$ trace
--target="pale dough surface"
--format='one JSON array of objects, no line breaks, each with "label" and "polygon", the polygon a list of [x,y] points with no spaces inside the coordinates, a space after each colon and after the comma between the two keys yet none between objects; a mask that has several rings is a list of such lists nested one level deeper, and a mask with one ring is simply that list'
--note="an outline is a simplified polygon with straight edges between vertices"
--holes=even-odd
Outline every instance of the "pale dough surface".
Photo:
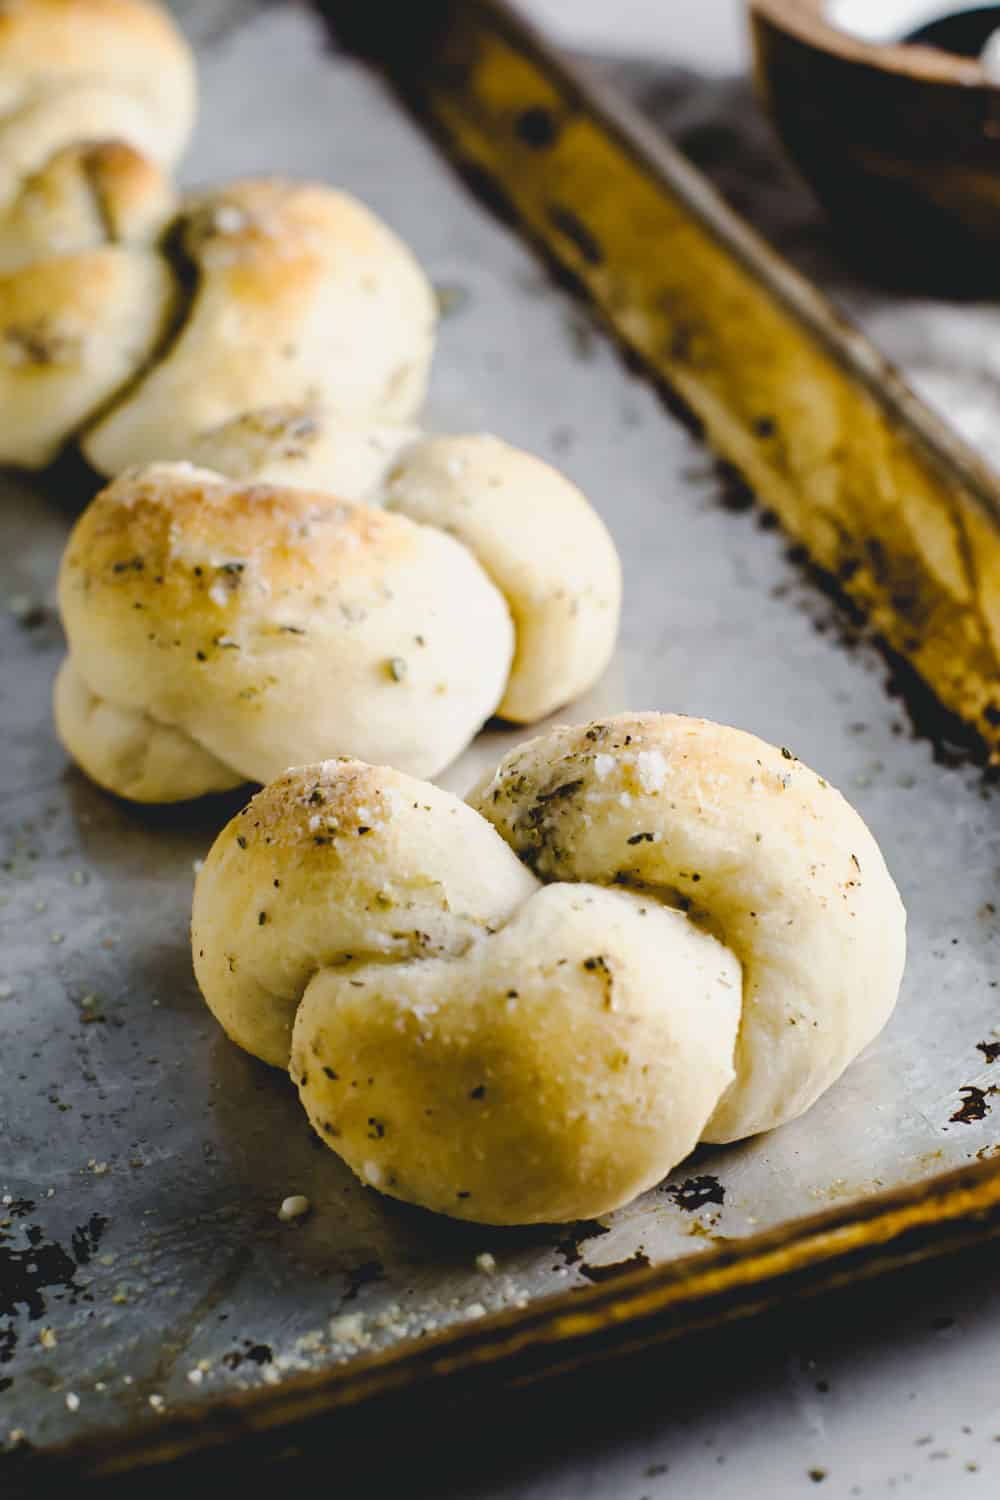
[{"label": "pale dough surface", "polygon": [[325,493],[276,486],[238,484],[188,465],[162,465],[126,473],[95,498],[73,529],[60,570],[59,600],[73,671],[96,699],[174,730],[199,750],[186,767],[178,755],[149,762],[137,782],[131,739],[108,740],[102,715],[71,715],[57,697],[57,725],[69,752],[112,792],[149,801],[174,801],[216,789],[220,762],[234,780],[267,782],[296,761],[347,752],[430,776],[458,755],[496,706],[505,686],[513,653],[513,630],[506,602],[471,553],[444,532],[377,509],[351,505]]},{"label": "pale dough surface", "polygon": [[207,1002],[234,1040],[272,1064],[290,1067],[305,1108],[321,1137],[373,1188],[455,1217],[509,1224],[592,1217],[621,1205],[665,1176],[701,1140],[728,1141],[776,1127],[807,1109],[885,1025],[897,998],[905,957],[905,912],[877,845],[861,819],[836,790],[791,755],[739,730],[673,715],[639,714],[549,732],[508,755],[466,803],[398,772],[340,760],[292,770],[258,794],[219,836],[196,883],[192,930],[196,974]]}]

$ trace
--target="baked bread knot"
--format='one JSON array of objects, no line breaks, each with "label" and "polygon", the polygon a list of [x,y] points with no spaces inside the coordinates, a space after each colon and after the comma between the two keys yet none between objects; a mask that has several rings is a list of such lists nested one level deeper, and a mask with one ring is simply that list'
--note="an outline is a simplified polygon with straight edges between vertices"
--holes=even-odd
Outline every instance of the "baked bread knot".
[{"label": "baked bread knot", "polygon": [[[618,596],[618,562],[609,539],[580,493],[537,461],[488,439],[452,440],[469,471],[468,526],[460,518],[461,496],[423,505],[419,487],[407,509],[355,505],[321,491],[231,480],[187,464],[164,464],[125,473],[95,498],[73,529],[61,566],[59,594],[69,653],[55,684],[55,720],[65,747],[94,780],[121,796],[148,803],[180,800],[252,781],[267,782],[305,754],[312,760],[342,752],[432,776],[461,752],[487,718],[512,699],[545,712],[554,690],[570,695],[595,679],[613,646]],[[546,487],[581,534],[593,527],[608,580],[601,595],[583,593],[575,613],[566,594],[551,604],[542,586],[531,594],[530,559],[545,526]],[[406,499],[406,480],[439,445],[418,442],[386,491]],[[501,490],[492,533],[475,503],[494,499],[488,475],[512,473],[510,505]],[[519,529],[521,478],[541,507],[534,534]],[[551,678],[538,680],[538,661],[551,663]],[[448,458],[436,479],[444,492]],[[528,581],[518,574],[518,547]]]},{"label": "baked bread knot", "polygon": [[135,378],[167,336],[177,305],[175,276],[157,246],[176,203],[165,175],[186,145],[194,119],[195,77],[191,51],[164,11],[144,0],[18,0],[0,7],[0,412],[0,462],[35,468],[51,462],[63,444]]},{"label": "baked bread knot", "polygon": [[317,492],[276,486],[239,484],[183,463],[126,472],[95,498],[72,531],[60,571],[59,601],[70,652],[55,685],[56,725],[67,749],[94,779],[114,793],[140,801],[173,801],[249,781],[267,782],[297,760],[348,750],[432,775],[461,751],[500,700],[513,653],[513,631],[505,601],[470,552],[440,530]]},{"label": "baked bread knot", "polygon": [[487,434],[428,437],[412,426],[363,424],[329,408],[274,405],[245,414],[202,434],[189,455],[194,461],[243,481],[301,485],[373,505],[450,534],[472,552],[508,603],[515,630],[514,658],[503,695],[492,710],[515,722],[532,723],[559,709],[590,687],[602,675],[614,651],[619,624],[622,586],[620,561],[607,527],[576,486],[546,462]]},{"label": "baked bread knot", "polygon": [[49,464],[67,440],[138,374],[166,337],[177,309],[178,286],[171,268],[158,249],[158,241],[175,206],[172,190],[158,167],[127,144],[66,145],[51,156],[0,211],[0,462],[35,468]]},{"label": "baked bread knot", "polygon": [[14,199],[25,181],[64,147],[106,141],[122,142],[161,168],[172,169],[187,145],[195,119],[196,81],[193,55],[165,9],[146,0],[15,0],[0,7],[0,208]]},{"label": "baked bread knot", "polygon": [[832,787],[789,754],[735,729],[671,715],[639,714],[547,733],[506,757],[466,803],[404,774],[343,760],[294,769],[258,794],[218,837],[196,881],[192,927],[195,973],[209,1007],[238,1045],[291,1073],[315,1130],[364,1182],[393,1196],[460,1218],[499,1224],[567,1221],[609,1212],[660,1181],[700,1140],[730,1140],[779,1125],[806,1110],[885,1024],[896,1000],[904,963],[906,915],[877,845],[861,819]]},{"label": "baked bread knot", "polygon": [[0,463],[42,468],[74,437],[93,466],[106,475],[156,460],[190,459],[200,434],[269,403],[329,403],[349,417],[372,424],[406,422],[422,402],[433,350],[437,308],[432,287],[406,245],[358,200],[319,184],[271,178],[238,180],[222,189],[189,195],[178,209],[165,177],[188,141],[194,118],[196,82],[192,54],[164,10],[146,0],[17,0],[0,6],[0,410],[4,415]]},{"label": "baked bread knot", "polygon": [[200,434],[266,405],[328,403],[348,417],[376,424],[406,422],[422,403],[433,351],[438,307],[430,283],[407,246],[354,197],[318,184],[263,178],[238,181],[221,190],[188,197],[170,234],[170,249],[182,269],[190,300],[174,338],[145,375],[83,439],[83,451],[93,466],[106,475],[158,460],[191,459]]}]

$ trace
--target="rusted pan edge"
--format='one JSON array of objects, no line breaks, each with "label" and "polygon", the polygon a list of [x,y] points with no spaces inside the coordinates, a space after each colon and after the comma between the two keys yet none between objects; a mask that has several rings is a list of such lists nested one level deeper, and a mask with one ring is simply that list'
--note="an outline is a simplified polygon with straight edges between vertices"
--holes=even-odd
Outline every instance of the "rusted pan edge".
[{"label": "rusted pan edge", "polygon": [[335,1442],[337,1432],[374,1431],[386,1437],[395,1409],[408,1419],[482,1401],[514,1387],[751,1316],[780,1303],[839,1287],[1000,1234],[1000,1161],[992,1160],[787,1225],[760,1235],[658,1267],[627,1272],[613,1281],[549,1298],[371,1356],[289,1379],[278,1387],[266,1387],[176,1411],[123,1433],[98,1434],[0,1470],[4,1494],[50,1493],[54,1483],[112,1480],[212,1453],[236,1442],[243,1458],[258,1447],[263,1455],[303,1439],[322,1421],[324,1442]]},{"label": "rusted pan edge", "polygon": [[970,725],[995,759],[1000,754],[1000,482],[951,429],[920,402],[874,347],[728,207],[699,173],[619,95],[552,54],[529,26],[498,0],[422,0],[399,15],[387,0],[328,0],[320,5],[339,34],[385,69],[425,122],[444,138],[452,154],[586,292],[619,340],[696,415],[712,448],[741,473],[754,493],[865,612],[880,636],[912,665],[944,707]]}]

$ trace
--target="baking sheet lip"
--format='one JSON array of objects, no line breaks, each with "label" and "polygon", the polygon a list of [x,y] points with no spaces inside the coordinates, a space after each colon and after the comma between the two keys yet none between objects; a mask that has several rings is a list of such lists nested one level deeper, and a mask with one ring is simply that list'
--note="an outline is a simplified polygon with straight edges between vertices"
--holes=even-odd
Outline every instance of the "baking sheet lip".
[{"label": "baking sheet lip", "polygon": [[[460,7],[467,17],[469,10],[488,11],[498,32],[531,58],[612,135],[642,172],[651,176],[673,196],[679,197],[721,249],[734,257],[815,339],[843,367],[860,380],[875,399],[884,404],[907,440],[918,439],[938,464],[943,466],[972,494],[992,523],[1000,530],[1000,479],[966,442],[918,396],[895,365],[884,356],[855,323],[780,254],[728,204],[716,187],[609,81],[590,72],[585,63],[552,47],[538,28],[518,11],[516,0],[475,0]],[[394,61],[396,53],[369,53],[369,59],[392,76],[413,78],[404,62],[402,76]],[[334,22],[346,0],[310,0],[314,7]],[[438,0],[438,11],[453,12],[456,0]],[[557,241],[545,242],[550,253]]]},{"label": "baking sheet lip", "polygon": [[[809,329],[835,358],[861,379],[868,390],[926,445],[935,458],[957,472],[957,477],[970,489],[995,524],[1000,525],[1000,478],[947,422],[922,400],[899,370],[851,319],[769,244],[766,239],[733,209],[714,185],[610,82],[591,74],[585,67],[550,50],[536,29],[523,22],[527,40],[537,49],[539,60],[557,74],[562,72],[569,86],[627,150],[639,167],[649,169],[670,191],[683,193],[684,201],[723,249],[735,253],[744,269],[760,277],[766,289]],[[508,8],[503,0],[479,0],[502,11]]]},{"label": "baking sheet lip", "polygon": [[[88,1479],[107,1478],[224,1447],[241,1436],[276,1431],[326,1414],[343,1413],[432,1381],[443,1381],[486,1366],[497,1371],[505,1386],[554,1376],[598,1359],[676,1339],[725,1322],[748,1319],[766,1311],[797,1275],[795,1294],[805,1296],[964,1247],[981,1238],[1000,1234],[1000,1156],[879,1194],[788,1221],[764,1232],[663,1264],[627,1270],[605,1283],[558,1293],[420,1338],[409,1338],[385,1350],[291,1376],[278,1384],[186,1403],[162,1417],[143,1420],[124,1429],[105,1429],[37,1452],[39,1477],[69,1471]],[[503,1380],[503,1369],[522,1354],[549,1350],[563,1353],[530,1373]],[[612,1337],[611,1348],[594,1347],[586,1341],[631,1330],[634,1338]],[[754,1300],[738,1295],[750,1287],[758,1293]],[[701,1316],[684,1317],[684,1309],[701,1309]]]}]

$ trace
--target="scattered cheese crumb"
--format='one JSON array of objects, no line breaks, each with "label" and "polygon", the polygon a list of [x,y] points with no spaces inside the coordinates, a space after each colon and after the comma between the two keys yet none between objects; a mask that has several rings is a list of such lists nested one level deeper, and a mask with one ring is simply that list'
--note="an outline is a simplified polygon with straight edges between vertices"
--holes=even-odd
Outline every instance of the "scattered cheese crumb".
[{"label": "scattered cheese crumb", "polygon": [[70,1412],[77,1412],[80,1407],[80,1398],[76,1393],[71,1391],[66,1393],[65,1400],[65,1405]]},{"label": "scattered cheese crumb", "polygon": [[311,1202],[306,1196],[299,1194],[289,1196],[284,1199],[278,1211],[278,1218],[283,1222],[288,1222],[303,1216],[311,1210]]},{"label": "scattered cheese crumb", "polygon": [[497,1264],[494,1256],[489,1252],[483,1252],[476,1256],[475,1263],[479,1271],[484,1274],[491,1275],[495,1273],[497,1268]]},{"label": "scattered cheese crumb", "polygon": [[231,204],[221,204],[215,210],[213,216],[213,224],[215,229],[223,234],[238,233],[246,226],[246,217],[242,210]]},{"label": "scattered cheese crumb", "polygon": [[337,1343],[349,1343],[362,1346],[369,1338],[364,1329],[363,1318],[361,1312],[341,1315],[332,1319],[329,1326],[331,1336]]},{"label": "scattered cheese crumb", "polygon": [[39,1337],[39,1341],[42,1347],[48,1349],[56,1347],[57,1343],[57,1337],[54,1329],[50,1327],[44,1327],[40,1330]]},{"label": "scattered cheese crumb", "polygon": [[160,1394],[153,1393],[149,1396],[148,1400],[151,1407],[157,1411],[162,1411],[165,1406],[165,1398]]},{"label": "scattered cheese crumb", "polygon": [[644,792],[655,792],[661,790],[665,784],[667,775],[667,763],[661,751],[657,750],[643,751],[638,753],[636,762],[640,783]]},{"label": "scattered cheese crumb", "polygon": [[473,1302],[467,1306],[464,1310],[466,1318],[477,1319],[486,1316],[487,1308],[480,1302]]},{"label": "scattered cheese crumb", "polygon": [[204,1376],[203,1369],[196,1367],[187,1372],[187,1381],[193,1385],[199,1385],[203,1382]]},{"label": "scattered cheese crumb", "polygon": [[593,766],[596,776],[600,779],[606,778],[615,769],[615,760],[613,756],[607,754],[599,753],[594,758]]}]

